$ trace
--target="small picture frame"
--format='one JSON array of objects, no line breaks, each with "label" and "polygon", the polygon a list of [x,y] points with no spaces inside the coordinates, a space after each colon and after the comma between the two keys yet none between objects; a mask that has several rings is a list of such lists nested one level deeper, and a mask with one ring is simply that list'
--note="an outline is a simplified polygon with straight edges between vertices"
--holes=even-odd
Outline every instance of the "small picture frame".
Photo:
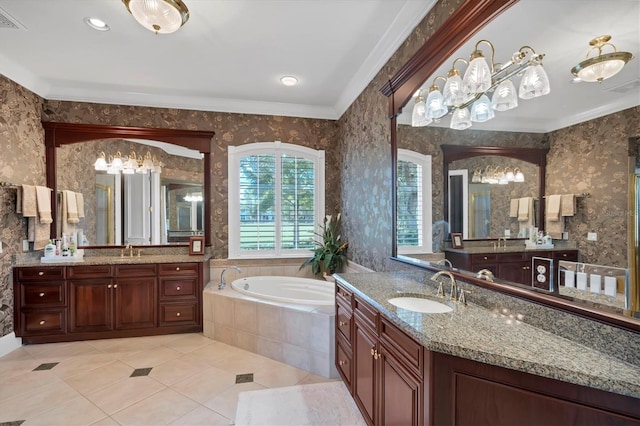
[{"label": "small picture frame", "polygon": [[462,249],[463,247],[463,240],[462,233],[451,233],[452,248],[457,249]]},{"label": "small picture frame", "polygon": [[202,236],[191,236],[189,239],[189,255],[200,255],[204,254],[204,237]]}]

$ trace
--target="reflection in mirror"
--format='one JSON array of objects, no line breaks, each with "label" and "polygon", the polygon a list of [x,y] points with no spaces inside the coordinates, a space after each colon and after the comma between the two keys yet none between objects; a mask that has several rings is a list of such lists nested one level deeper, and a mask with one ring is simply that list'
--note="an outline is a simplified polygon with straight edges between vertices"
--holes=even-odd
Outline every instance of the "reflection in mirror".
[{"label": "reflection in mirror", "polygon": [[[557,247],[578,248],[581,262],[631,270],[629,311],[624,316],[637,316],[639,311],[637,245],[639,221],[631,192],[634,158],[640,156],[637,119],[640,101],[638,88],[639,60],[630,60],[617,74],[598,83],[574,82],[570,70],[584,58],[584,42],[603,34],[611,34],[618,50],[631,52],[637,57],[640,50],[640,36],[636,18],[640,13],[640,3],[623,1],[588,2],[588,7],[581,1],[519,0],[456,48],[450,58],[441,58],[425,49],[420,51],[420,60],[413,59],[390,80],[388,91],[393,97],[391,106],[397,115],[392,140],[395,147],[432,156],[432,203],[425,203],[424,209],[429,209],[433,238],[432,253],[443,249],[442,235],[452,231],[467,232],[464,239],[500,237],[507,228],[512,239],[521,232],[520,225],[510,216],[508,228],[501,219],[494,219],[494,210],[511,216],[511,199],[529,197],[529,193],[509,191],[500,196],[499,202],[486,187],[476,189],[471,183],[461,183],[465,176],[470,182],[477,167],[473,164],[445,164],[440,146],[530,148],[547,150],[546,169],[537,179],[543,183],[538,194],[591,194],[577,199],[575,214],[563,218],[564,239],[553,239]],[[495,49],[495,62],[504,62],[523,45],[533,46],[538,53],[545,53],[543,65],[550,83],[550,93],[533,99],[518,98],[518,107],[504,111],[497,108],[493,118],[483,122],[475,121],[465,130],[452,121],[452,114],[411,124],[415,105],[428,109],[428,93],[435,81],[441,91],[453,63],[463,76],[467,65],[455,58],[468,59],[478,40],[490,40]],[[536,224],[544,228],[544,199],[538,198]],[[420,254],[404,252],[411,260],[439,258],[426,250]],[[447,193],[451,181],[460,190],[450,198]],[[447,40],[456,39],[458,31],[443,31]],[[491,246],[491,242],[473,241],[464,247],[482,245]],[[526,176],[536,172],[529,170],[525,175],[525,186],[537,181]],[[571,296],[579,310],[583,305],[580,296]],[[479,45],[489,60],[489,49],[485,42]],[[426,44],[448,43],[435,37]],[[607,312],[607,308],[587,303],[589,307]],[[513,83],[518,88],[521,76],[513,75]],[[516,167],[508,158],[500,165]],[[530,25],[512,25],[525,21]],[[404,253],[398,244],[397,254]]]},{"label": "reflection in mirror", "polygon": [[[186,244],[190,235],[204,235],[204,211],[203,192],[204,170],[202,154],[197,151],[160,142],[116,139],[89,141],[56,147],[56,174],[59,197],[57,220],[57,236],[77,234],[79,246],[101,246],[129,244],[143,245]],[[94,164],[103,152],[109,162],[115,157],[135,158],[140,165],[145,157],[155,159],[158,168],[130,174],[95,170]],[[66,191],[71,191],[75,195],[80,194],[84,202],[81,208],[84,212],[78,223],[72,224],[65,220]]]}]

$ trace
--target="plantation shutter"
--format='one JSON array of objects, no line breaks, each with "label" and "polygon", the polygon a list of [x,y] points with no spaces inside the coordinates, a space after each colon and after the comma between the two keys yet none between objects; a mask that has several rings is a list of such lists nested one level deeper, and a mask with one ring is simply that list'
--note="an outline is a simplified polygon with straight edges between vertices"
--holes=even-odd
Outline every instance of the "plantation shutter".
[{"label": "plantation shutter", "polygon": [[423,174],[422,167],[418,164],[408,161],[398,161],[397,188],[397,246],[422,246],[423,222],[422,212],[423,208],[422,190]]}]

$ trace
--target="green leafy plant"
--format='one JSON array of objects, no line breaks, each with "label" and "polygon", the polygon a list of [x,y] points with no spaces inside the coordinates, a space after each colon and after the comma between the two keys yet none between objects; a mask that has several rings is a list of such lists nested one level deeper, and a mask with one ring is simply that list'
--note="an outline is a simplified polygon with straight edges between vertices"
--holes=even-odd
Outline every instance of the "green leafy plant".
[{"label": "green leafy plant", "polygon": [[302,269],[310,264],[314,275],[334,274],[343,264],[348,264],[346,253],[348,246],[348,241],[342,241],[340,233],[341,215],[339,212],[334,219],[332,216],[326,216],[323,221],[319,226],[323,233],[316,232],[315,235],[320,238],[315,242],[316,248],[312,249],[313,255],[302,264],[299,269]]}]

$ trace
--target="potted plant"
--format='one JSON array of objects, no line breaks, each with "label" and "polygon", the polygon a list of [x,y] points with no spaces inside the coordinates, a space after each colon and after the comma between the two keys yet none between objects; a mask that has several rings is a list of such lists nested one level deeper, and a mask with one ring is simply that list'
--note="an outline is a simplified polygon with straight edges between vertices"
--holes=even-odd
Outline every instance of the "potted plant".
[{"label": "potted plant", "polygon": [[348,242],[341,240],[340,230],[341,220],[341,215],[339,212],[334,219],[332,216],[326,216],[323,221],[319,226],[323,233],[315,232],[318,238],[315,242],[316,246],[312,251],[313,255],[302,264],[299,269],[311,265],[313,275],[322,275],[326,278],[340,269],[343,264],[348,264],[346,253],[348,246]]}]

